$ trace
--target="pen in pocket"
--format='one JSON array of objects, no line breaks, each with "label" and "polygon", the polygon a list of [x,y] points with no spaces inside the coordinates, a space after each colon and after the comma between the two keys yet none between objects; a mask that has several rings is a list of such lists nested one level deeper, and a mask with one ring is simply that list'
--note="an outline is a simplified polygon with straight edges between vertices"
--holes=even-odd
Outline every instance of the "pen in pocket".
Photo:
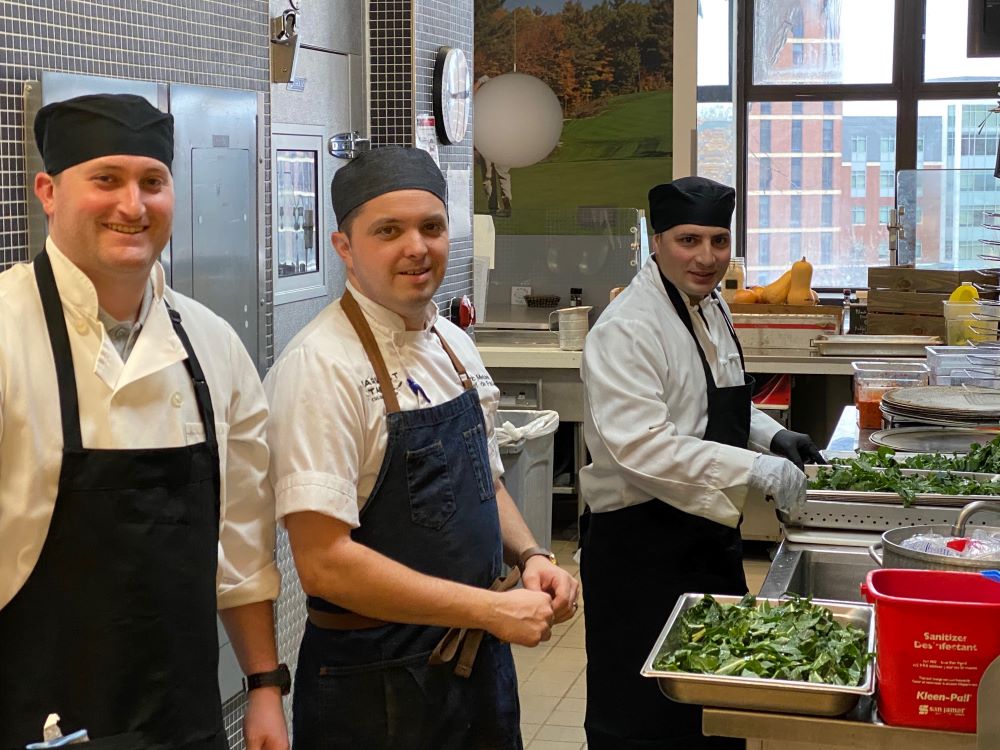
[{"label": "pen in pocket", "polygon": [[431,402],[425,391],[422,388],[414,379],[408,376],[407,378],[407,382],[412,392],[418,397],[418,401],[422,398],[425,403],[430,404]]}]

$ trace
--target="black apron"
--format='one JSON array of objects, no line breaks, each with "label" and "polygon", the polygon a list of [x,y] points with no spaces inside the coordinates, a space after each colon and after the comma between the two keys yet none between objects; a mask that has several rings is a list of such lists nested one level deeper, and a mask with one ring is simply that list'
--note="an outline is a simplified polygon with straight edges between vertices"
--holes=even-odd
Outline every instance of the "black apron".
[{"label": "black apron", "polygon": [[[427,659],[446,631],[443,627],[390,623],[364,629],[338,630],[320,628],[308,621],[298,656],[293,703],[294,750],[522,750],[515,669],[509,645],[486,633],[468,679],[455,675],[452,664],[430,666]],[[502,553],[499,517],[490,468],[483,413],[474,384],[444,339],[439,337],[466,390],[450,402],[401,412],[385,364],[366,319],[349,292],[345,292],[341,305],[359,337],[378,378],[385,406],[388,436],[385,455],[376,483],[361,513],[361,526],[350,533],[353,539],[419,572],[487,589],[501,572]],[[343,614],[345,609],[317,597],[309,597],[308,608],[324,613]]]},{"label": "black apron", "polygon": [[93,750],[228,750],[217,678],[216,578],[220,498],[219,454],[209,387],[176,311],[170,310],[172,324],[188,355],[184,363],[192,379],[207,441],[178,448],[98,450],[83,448],[75,376],[63,309],[47,253],[37,256],[34,268],[56,366],[63,431],[63,453],[55,508],[39,559],[22,588],[0,613],[0,749],[22,750],[27,743],[42,741],[42,726],[48,713],[59,713],[64,734],[87,728]]},{"label": "black apron", "polygon": [[[748,590],[742,565],[742,541],[738,530],[680,510],[657,498],[640,504],[605,513],[586,513],[581,520],[581,575],[586,604],[587,704],[585,723],[589,750],[733,750],[746,746],[743,740],[704,737],[701,732],[701,707],[673,702],[661,693],[656,680],[638,674],[681,593],[694,592],[743,595]],[[687,305],[678,290],[660,274],[669,299],[696,344],[706,379],[708,420],[703,440],[744,448],[748,446],[753,379],[745,375],[744,385],[718,388],[704,353],[695,335]],[[743,359],[742,350],[727,317],[727,324]]]}]

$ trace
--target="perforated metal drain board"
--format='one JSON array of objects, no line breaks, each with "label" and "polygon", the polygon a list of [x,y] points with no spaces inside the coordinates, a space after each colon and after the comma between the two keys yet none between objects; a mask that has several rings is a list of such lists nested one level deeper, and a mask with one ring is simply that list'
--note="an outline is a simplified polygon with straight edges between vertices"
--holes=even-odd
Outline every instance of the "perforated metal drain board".
[{"label": "perforated metal drain board", "polygon": [[[905,508],[901,504],[895,505],[881,503],[819,500],[809,498],[803,506],[791,512],[780,512],[781,520],[788,526],[803,528],[818,528],[857,531],[882,531],[905,526],[928,525],[954,525],[962,506],[968,499],[957,498],[955,507],[926,506],[922,505]],[[1000,513],[981,513],[974,515],[969,525],[981,525],[1000,526]]]},{"label": "perforated metal drain board", "polygon": [[[281,592],[275,604],[275,617],[276,637],[279,662],[287,663],[294,677],[298,652],[306,622],[306,598],[298,578],[287,533],[280,525],[277,533],[276,560],[282,579]],[[291,694],[284,699],[285,714],[288,721],[289,734],[291,739]]]},{"label": "perforated metal drain board", "polygon": [[[287,532],[279,526],[276,547],[276,560],[282,579],[281,593],[275,604],[275,624],[279,662],[287,663],[294,676],[298,651],[306,620],[306,601],[295,569]],[[242,728],[246,705],[246,697],[240,693],[224,702],[223,709],[224,722],[231,750],[244,750],[245,746]],[[292,735],[291,720],[291,695],[283,699],[290,740]]]}]

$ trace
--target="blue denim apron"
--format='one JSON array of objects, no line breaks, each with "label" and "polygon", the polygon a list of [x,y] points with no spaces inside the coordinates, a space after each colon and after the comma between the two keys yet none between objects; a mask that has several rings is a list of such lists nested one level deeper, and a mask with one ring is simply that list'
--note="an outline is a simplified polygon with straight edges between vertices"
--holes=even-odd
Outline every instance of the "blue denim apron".
[{"label": "blue denim apron", "polygon": [[[521,750],[516,674],[509,646],[488,634],[483,638],[470,678],[458,677],[449,665],[430,666],[427,661],[446,628],[392,622],[354,629],[325,629],[307,621],[295,678],[293,733],[295,750]],[[487,589],[501,572],[502,552],[499,518],[490,468],[483,412],[473,383],[444,339],[439,337],[466,390],[448,403],[401,412],[386,366],[367,322],[349,291],[340,301],[377,375],[386,410],[388,441],[377,481],[361,513],[361,526],[351,532],[353,540],[422,573]],[[317,597],[309,597],[309,610],[344,615],[345,609]]]},{"label": "blue denim apron", "polygon": [[[586,513],[581,522],[581,578],[587,601],[585,609],[588,699],[585,723],[589,750],[739,750],[745,741],[701,735],[701,707],[673,702],[662,695],[655,680],[642,677],[639,672],[681,593],[690,592],[743,595],[748,590],[742,565],[742,543],[740,531],[678,509],[659,499],[604,513]],[[704,440],[744,448],[748,446],[753,379],[746,374],[742,386],[718,387],[694,330],[688,308],[676,287],[660,274],[670,302],[696,344],[706,380],[708,416]],[[728,328],[743,358],[738,339],[727,317]]]},{"label": "blue denim apron", "polygon": [[217,677],[216,577],[220,503],[219,453],[209,386],[176,311],[169,310],[172,324],[188,356],[184,362],[192,381],[207,440],[201,444],[168,448],[136,449],[91,449],[83,446],[73,361],[62,305],[47,253],[43,252],[33,262],[56,369],[62,424],[63,453],[55,506],[41,554],[23,587],[0,613],[0,750],[19,750],[42,739],[42,725],[50,711],[60,714],[62,731],[89,730],[89,750],[227,750]]}]

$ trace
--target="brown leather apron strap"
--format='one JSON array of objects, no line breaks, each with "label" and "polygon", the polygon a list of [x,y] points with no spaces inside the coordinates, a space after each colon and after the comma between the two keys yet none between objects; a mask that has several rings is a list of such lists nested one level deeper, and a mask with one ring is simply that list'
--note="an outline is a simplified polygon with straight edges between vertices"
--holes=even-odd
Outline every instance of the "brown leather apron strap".
[{"label": "brown leather apron strap", "polygon": [[309,621],[318,628],[333,630],[356,630],[369,629],[386,625],[387,621],[352,613],[335,613],[327,612],[308,607],[307,614]]},{"label": "brown leather apron strap", "polygon": [[452,363],[465,389],[469,390],[475,387],[474,383],[467,373],[463,365],[451,348],[443,336],[438,332],[436,328],[431,328],[437,336],[442,346]]},{"label": "brown leather apron strap", "polygon": [[[468,678],[471,674],[475,658],[485,633],[482,629],[450,628],[441,639],[428,659],[429,665],[439,665],[452,661],[461,646],[461,652],[454,668],[454,673],[461,677]],[[515,566],[506,577],[496,579],[488,590],[502,592],[512,588],[520,581],[520,570]]]},{"label": "brown leather apron strap", "polygon": [[341,306],[359,338],[377,377],[387,413],[396,413],[401,411],[385,362],[371,329],[360,307],[349,290],[345,289],[344,293],[341,299]]}]

